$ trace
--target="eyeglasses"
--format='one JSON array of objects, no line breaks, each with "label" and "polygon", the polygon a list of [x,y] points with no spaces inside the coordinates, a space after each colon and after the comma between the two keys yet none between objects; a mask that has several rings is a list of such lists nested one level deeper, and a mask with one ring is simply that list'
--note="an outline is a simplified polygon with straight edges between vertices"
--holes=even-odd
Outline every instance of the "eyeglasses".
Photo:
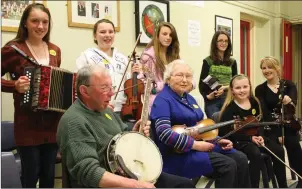
[{"label": "eyeglasses", "polygon": [[104,88],[104,85],[84,85],[88,87],[94,87],[92,86],[99,87],[99,89],[101,89],[103,93],[114,92],[116,87],[117,86],[105,86]]},{"label": "eyeglasses", "polygon": [[184,78],[185,76],[187,80],[192,80],[193,76],[194,75],[188,74],[179,73],[177,74],[171,76],[173,76],[180,80],[183,80]]},{"label": "eyeglasses", "polygon": [[223,43],[228,44],[228,40],[218,40],[217,42],[219,43]]}]

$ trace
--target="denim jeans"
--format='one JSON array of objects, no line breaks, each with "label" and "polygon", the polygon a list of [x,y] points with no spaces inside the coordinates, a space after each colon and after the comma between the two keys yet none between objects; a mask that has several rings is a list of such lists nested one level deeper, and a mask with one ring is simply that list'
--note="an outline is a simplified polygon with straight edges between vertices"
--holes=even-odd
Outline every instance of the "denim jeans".
[{"label": "denim jeans", "polygon": [[208,118],[212,119],[212,115],[216,112],[219,112],[221,109],[225,100],[225,96],[226,98],[225,94],[224,96],[222,96],[218,98],[211,100],[205,100],[205,113],[206,113]]}]

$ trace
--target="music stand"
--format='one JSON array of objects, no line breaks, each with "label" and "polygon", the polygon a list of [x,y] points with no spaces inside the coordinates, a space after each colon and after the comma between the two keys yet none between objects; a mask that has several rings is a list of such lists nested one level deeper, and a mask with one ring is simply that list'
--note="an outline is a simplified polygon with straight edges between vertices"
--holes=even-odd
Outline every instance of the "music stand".
[{"label": "music stand", "polygon": [[285,95],[284,94],[284,89],[285,85],[284,87],[285,81],[281,79],[279,80],[280,84],[279,88],[281,96],[280,100],[281,106],[281,113],[280,124],[282,131],[282,139],[281,144],[283,148],[284,145],[284,108],[283,99]]}]

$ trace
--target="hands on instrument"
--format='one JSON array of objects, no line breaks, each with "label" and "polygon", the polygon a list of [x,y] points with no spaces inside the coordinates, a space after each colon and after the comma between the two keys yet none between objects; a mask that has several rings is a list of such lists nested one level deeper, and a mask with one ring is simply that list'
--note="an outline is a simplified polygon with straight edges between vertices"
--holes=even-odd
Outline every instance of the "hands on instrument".
[{"label": "hands on instrument", "polygon": [[221,147],[223,150],[229,150],[233,148],[233,144],[230,140],[226,139],[222,139],[218,141],[218,143]]},{"label": "hands on instrument", "polygon": [[284,137],[280,136],[282,137],[278,137],[279,142],[281,143],[279,144],[284,144]]},{"label": "hands on instrument", "polygon": [[215,146],[214,144],[208,142],[202,141],[194,141],[192,148],[194,150],[204,152],[212,151]]},{"label": "hands on instrument", "polygon": [[262,136],[252,136],[252,142],[259,146],[262,146],[264,144],[264,140]]},{"label": "hands on instrument", "polygon": [[[146,125],[143,126],[143,131],[145,136],[148,137],[150,136],[150,128],[151,122],[148,120],[146,124]],[[141,123],[141,119],[138,121],[137,121],[132,130],[135,131],[139,131],[139,128]]]},{"label": "hands on instrument", "polygon": [[287,95],[285,95],[282,101],[283,104],[287,104],[291,102],[293,100]]},{"label": "hands on instrument", "polygon": [[133,74],[135,71],[137,73],[141,72],[141,67],[139,63],[134,63],[131,70]]},{"label": "hands on instrument", "polygon": [[30,81],[28,77],[26,76],[20,76],[18,80],[15,82],[15,86],[16,90],[20,93],[24,93],[28,91],[30,88]]},{"label": "hands on instrument", "polygon": [[130,188],[155,188],[155,186],[151,183],[142,181],[138,181],[133,179],[129,179],[132,180],[129,182],[132,182],[128,184],[130,184]]},{"label": "hands on instrument", "polygon": [[118,175],[116,175],[106,171],[103,176],[100,180],[99,183],[99,187],[104,188],[155,188],[155,186],[151,183],[150,183],[129,178]]}]

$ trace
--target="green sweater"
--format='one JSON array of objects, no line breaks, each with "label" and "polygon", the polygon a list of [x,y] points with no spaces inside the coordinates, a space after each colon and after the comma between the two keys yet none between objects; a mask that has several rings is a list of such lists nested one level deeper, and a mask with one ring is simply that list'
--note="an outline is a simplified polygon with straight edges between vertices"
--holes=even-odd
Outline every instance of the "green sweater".
[{"label": "green sweater", "polygon": [[119,117],[109,109],[107,109],[101,112],[95,112],[89,109],[78,99],[73,104],[63,115],[59,123],[57,134],[57,141],[59,145],[62,156],[62,159],[65,163],[67,167],[71,184],[79,185],[85,187],[99,187],[99,182],[106,170],[105,163],[105,159],[106,149],[112,137],[121,132],[127,130],[127,125],[123,123]]}]

